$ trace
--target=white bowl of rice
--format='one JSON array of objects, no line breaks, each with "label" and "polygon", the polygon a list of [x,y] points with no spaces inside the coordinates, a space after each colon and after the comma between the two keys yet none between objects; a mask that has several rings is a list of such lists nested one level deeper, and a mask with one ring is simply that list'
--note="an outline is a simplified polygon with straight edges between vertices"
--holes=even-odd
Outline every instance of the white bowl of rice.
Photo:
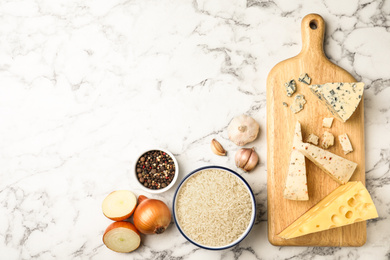
[{"label": "white bowl of rice", "polygon": [[173,213],[175,222],[182,235],[189,241],[199,247],[211,250],[221,250],[229,248],[241,242],[249,233],[255,222],[256,210],[256,204],[254,195],[248,183],[237,173],[227,168],[218,166],[207,166],[195,170],[186,176],[179,185],[175,193],[173,203]]}]

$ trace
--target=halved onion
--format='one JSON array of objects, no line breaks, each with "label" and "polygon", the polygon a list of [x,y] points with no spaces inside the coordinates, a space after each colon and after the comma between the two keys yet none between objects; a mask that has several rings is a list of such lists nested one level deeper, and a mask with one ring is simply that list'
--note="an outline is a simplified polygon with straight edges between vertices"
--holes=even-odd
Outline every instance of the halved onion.
[{"label": "halved onion", "polygon": [[108,226],[103,236],[103,243],[110,249],[116,252],[125,253],[131,252],[138,248],[140,244],[141,240],[139,232],[133,224],[129,222],[122,221],[120,222],[115,222]]},{"label": "halved onion", "polygon": [[105,198],[102,204],[102,210],[104,215],[108,218],[115,221],[121,221],[126,219],[130,217],[134,212],[137,205],[137,199],[135,195],[131,191],[125,190],[119,190],[111,193]]}]

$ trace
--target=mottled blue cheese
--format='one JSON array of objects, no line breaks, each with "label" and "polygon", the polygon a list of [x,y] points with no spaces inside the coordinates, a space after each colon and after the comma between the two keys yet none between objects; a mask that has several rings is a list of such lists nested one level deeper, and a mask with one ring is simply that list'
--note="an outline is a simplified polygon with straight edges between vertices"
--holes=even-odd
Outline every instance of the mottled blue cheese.
[{"label": "mottled blue cheese", "polygon": [[301,124],[297,121],[294,134],[293,141],[293,145],[291,153],[289,166],[288,170],[283,194],[284,198],[291,200],[309,200],[308,194],[306,172],[306,168],[304,155],[297,150],[296,148],[301,145],[302,139]]},{"label": "mottled blue cheese", "polygon": [[311,143],[315,145],[319,145],[318,144],[319,137],[314,134],[311,133],[307,138],[306,141],[307,143]]},{"label": "mottled blue cheese", "polygon": [[330,152],[322,149],[316,146],[306,143],[302,143],[298,146],[298,150],[303,154],[311,161],[315,164],[325,172],[337,182],[343,184],[347,183],[353,174],[357,166],[357,163],[348,160]]},{"label": "mottled blue cheese", "polygon": [[296,95],[293,102],[290,106],[290,108],[293,113],[297,113],[303,109],[305,104],[306,104],[306,99],[305,101],[304,95],[300,94]]},{"label": "mottled blue cheese", "polygon": [[304,73],[300,75],[298,80],[303,83],[308,84],[306,85],[310,85],[311,81],[311,78],[306,74],[308,73]]},{"label": "mottled blue cheese", "polygon": [[335,117],[345,123],[352,115],[356,109],[359,104],[363,94],[364,88],[364,82],[356,82],[354,83],[327,83],[323,85],[310,85],[309,87],[312,92],[318,97],[321,102],[327,106],[327,107]]},{"label": "mottled blue cheese", "polygon": [[296,89],[296,83],[294,79],[290,80],[290,81],[285,83],[284,85],[285,85],[286,92],[288,97],[290,97],[295,93]]},{"label": "mottled blue cheese", "polygon": [[334,144],[334,138],[333,134],[327,131],[326,130],[322,136],[321,145],[322,148],[327,149],[331,146],[335,145]]},{"label": "mottled blue cheese", "polygon": [[346,133],[338,136],[340,144],[341,144],[344,154],[348,154],[348,153],[353,151],[352,145],[349,139],[347,134]]}]

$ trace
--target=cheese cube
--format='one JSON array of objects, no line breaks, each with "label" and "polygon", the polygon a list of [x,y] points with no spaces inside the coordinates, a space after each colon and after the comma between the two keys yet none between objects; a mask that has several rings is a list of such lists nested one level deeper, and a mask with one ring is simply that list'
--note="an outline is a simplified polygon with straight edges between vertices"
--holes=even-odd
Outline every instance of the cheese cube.
[{"label": "cheese cube", "polygon": [[334,118],[324,118],[323,121],[323,127],[330,128],[331,128],[332,124]]},{"label": "cheese cube", "polygon": [[319,137],[314,134],[310,134],[306,140],[307,143],[311,143],[315,145],[319,145],[318,144]]},{"label": "cheese cube", "polygon": [[348,153],[353,151],[353,149],[350,141],[347,134],[345,133],[346,134],[339,135],[339,141],[341,145],[344,152],[344,154],[348,154]]},{"label": "cheese cube", "polygon": [[285,239],[289,239],[329,229],[343,226],[370,219],[377,218],[378,214],[370,195],[364,185],[360,182],[349,182],[346,184],[340,186],[296,220],[289,226],[281,232],[278,236]]},{"label": "cheese cube", "polygon": [[322,149],[313,145],[306,143],[302,143],[298,146],[298,150],[303,154],[311,161],[328,174],[332,178],[338,183],[343,184],[347,183],[356,169],[357,165],[356,163],[348,160],[330,152]]},{"label": "cheese cube", "polygon": [[334,145],[334,138],[333,134],[327,131],[326,130],[322,136],[321,147],[325,149],[328,149],[329,147]]},{"label": "cheese cube", "polygon": [[292,200],[309,200],[308,193],[306,171],[305,159],[304,155],[297,150],[296,149],[302,142],[301,124],[297,121],[295,129],[293,141],[293,145],[291,153],[289,166],[286,178],[285,187],[283,193],[284,198]]}]

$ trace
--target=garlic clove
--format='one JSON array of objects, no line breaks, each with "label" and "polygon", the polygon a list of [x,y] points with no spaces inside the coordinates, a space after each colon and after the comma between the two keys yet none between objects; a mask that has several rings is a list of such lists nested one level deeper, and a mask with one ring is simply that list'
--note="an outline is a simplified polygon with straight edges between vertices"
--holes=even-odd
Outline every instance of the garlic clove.
[{"label": "garlic clove", "polygon": [[246,164],[243,168],[244,170],[248,172],[254,169],[257,164],[258,164],[259,160],[259,159],[258,155],[254,149],[255,148],[252,148],[252,152],[250,157]]},{"label": "garlic clove", "polygon": [[248,161],[250,157],[252,152],[251,149],[246,148],[242,148],[236,152],[235,159],[235,163],[238,168],[243,168],[246,164]]},{"label": "garlic clove", "polygon": [[220,156],[224,156],[226,155],[226,151],[219,142],[215,139],[214,138],[211,142],[211,149],[215,154]]},{"label": "garlic clove", "polygon": [[249,172],[254,169],[257,164],[258,164],[259,158],[259,157],[254,148],[255,147],[251,148],[243,148],[237,151],[236,155],[235,156],[235,162],[237,167],[242,169],[247,172]]}]

